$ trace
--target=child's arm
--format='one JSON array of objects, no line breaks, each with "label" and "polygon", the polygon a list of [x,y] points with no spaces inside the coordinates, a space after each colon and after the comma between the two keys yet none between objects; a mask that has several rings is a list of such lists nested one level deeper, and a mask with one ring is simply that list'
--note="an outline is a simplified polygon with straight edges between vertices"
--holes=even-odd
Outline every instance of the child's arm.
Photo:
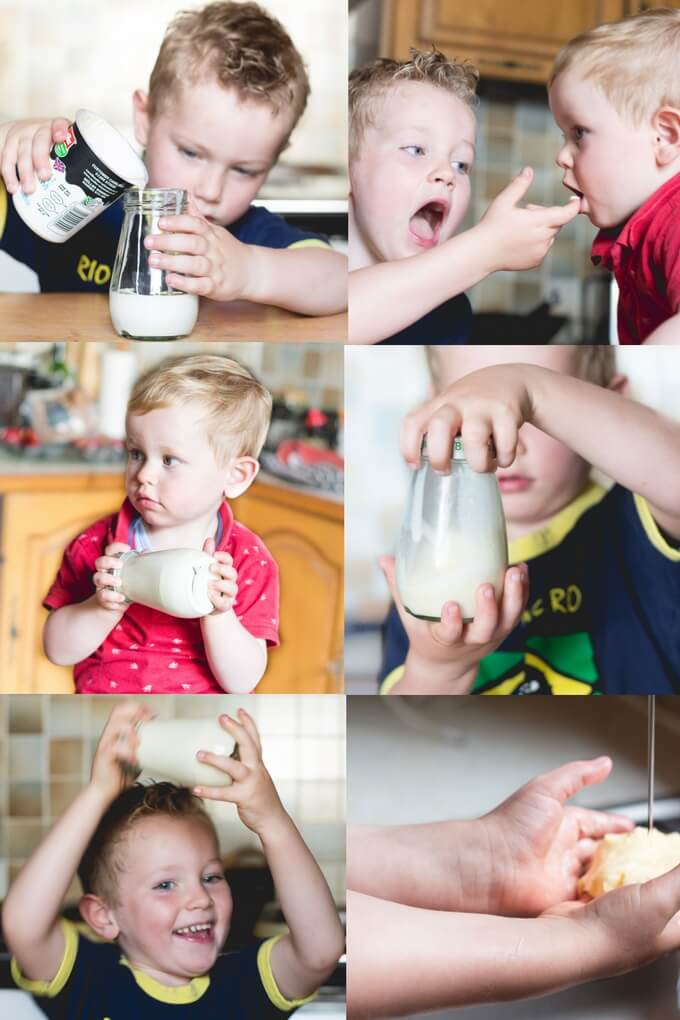
[{"label": "child's arm", "polygon": [[648,336],[644,342],[644,346],[653,345],[680,345],[680,313],[677,313],[668,319]]},{"label": "child's arm", "polygon": [[198,752],[199,759],[226,772],[234,780],[230,787],[198,787],[194,791],[198,796],[235,803],[243,824],[259,835],[289,932],[272,949],[272,969],[278,988],[285,997],[293,1000],[303,998],[314,992],[333,969],[343,950],[343,936],[336,909],[322,873],[291,818],[284,809],[273,783],[263,763],[259,736],[253,720],[245,711],[239,709],[238,720],[225,716],[220,717],[221,724],[238,742],[240,761],[206,752]]},{"label": "child's arm", "polygon": [[487,815],[477,819],[394,826],[356,826],[348,828],[347,887],[384,900],[430,909],[533,917],[552,907],[576,897],[578,877],[587,866],[596,846],[594,841],[608,833],[631,831],[634,823],[623,816],[566,805],[566,801],[587,786],[604,781],[612,768],[611,759],[603,757],[589,761],[573,761],[528,782]]},{"label": "child's arm", "polygon": [[64,947],[63,931],[58,919],[62,902],[89,842],[106,810],[115,798],[131,781],[118,766],[119,761],[134,762],[137,743],[135,723],[150,716],[147,710],[136,704],[128,703],[114,709],[102,733],[93,762],[90,783],[76,798],[31,856],[12,885],[3,906],[3,929],[7,943],[24,976],[32,980],[50,981],[55,977],[63,957]]},{"label": "child's arm", "polygon": [[475,617],[471,624],[464,624],[459,605],[451,600],[443,604],[440,622],[433,624],[414,617],[403,608],[396,585],[393,557],[383,557],[379,561],[408,639],[409,645],[402,677],[385,692],[391,695],[416,694],[456,695],[468,693],[474,683],[480,660],[498,647],[518,624],[529,596],[527,564],[516,564],[506,571],[502,595],[498,604],[492,585],[480,585],[476,594]]},{"label": "child's arm", "polygon": [[633,970],[680,945],[680,926],[672,920],[680,908],[680,867],[646,884],[617,889],[585,906],[571,904],[569,912],[559,910],[532,920],[414,908],[348,891],[348,958],[352,961],[348,973],[348,1007],[352,1019],[404,1016],[412,1013],[485,1002],[502,1001],[549,993],[571,985]]},{"label": "child's arm", "polygon": [[238,592],[238,576],[230,554],[215,550],[214,539],[207,539],[202,549],[213,556],[218,564],[219,578],[209,584],[208,593],[214,607],[213,613],[201,619],[200,623],[205,651],[209,666],[217,682],[229,693],[250,693],[257,685],[264,674],[267,663],[267,648],[265,639],[254,637],[241,623],[232,608]]},{"label": "child's arm", "polygon": [[345,257],[329,248],[319,246],[282,249],[274,249],[242,243],[221,226],[212,224],[199,216],[182,215],[162,218],[158,223],[164,233],[147,238],[144,244],[154,252],[149,258],[150,265],[166,269],[169,284],[177,289],[221,301],[247,300],[257,303],[274,305],[306,315],[328,315],[342,312],[347,306],[347,261]]},{"label": "child's arm", "polygon": [[528,189],[534,174],[526,167],[492,202],[479,224],[430,250],[408,258],[356,269],[350,273],[349,290],[351,308],[348,339],[351,344],[372,344],[391,336],[422,318],[428,312],[477,283],[491,273],[502,270],[526,270],[538,265],[545,257],[559,230],[578,214],[578,201],[551,208],[536,207],[518,208],[517,204]]},{"label": "child's arm", "polygon": [[639,403],[588,382],[536,365],[510,364],[485,368],[467,375],[408,416],[402,430],[402,453],[409,464],[418,465],[421,440],[424,431],[428,433],[428,456],[434,469],[448,470],[452,437],[462,431],[467,460],[475,470],[493,470],[494,466],[487,441],[493,436],[498,465],[506,467],[514,461],[519,426],[527,421],[564,444],[621,485],[645,498],[658,525],[672,536],[680,539],[680,424]]},{"label": "child's arm", "polygon": [[69,122],[66,118],[57,118],[53,120],[44,119],[15,121],[0,125],[0,172],[10,195],[22,189],[27,195],[35,191],[35,175],[41,180],[49,179],[51,172],[49,161],[49,154],[54,142],[66,140]]},{"label": "child's arm", "polygon": [[106,548],[104,556],[98,558],[95,562],[96,571],[92,578],[96,589],[95,594],[82,602],[64,606],[51,611],[45,623],[43,638],[45,653],[50,660],[59,665],[71,665],[82,661],[98,648],[120,620],[129,606],[123,594],[115,590],[122,584],[120,578],[108,572],[120,568],[120,561],[114,554],[128,550],[129,546],[123,543],[113,543]]}]

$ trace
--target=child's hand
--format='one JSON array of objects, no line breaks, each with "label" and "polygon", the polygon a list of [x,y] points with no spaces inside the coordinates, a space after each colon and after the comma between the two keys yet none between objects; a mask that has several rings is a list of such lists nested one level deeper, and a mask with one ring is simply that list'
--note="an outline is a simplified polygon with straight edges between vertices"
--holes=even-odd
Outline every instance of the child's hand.
[{"label": "child's hand", "polygon": [[131,546],[121,542],[114,542],[105,548],[105,554],[94,561],[96,570],[92,579],[96,589],[95,597],[98,604],[103,608],[121,613],[125,612],[129,606],[123,593],[119,590],[122,584],[121,575],[115,575],[110,572],[120,570],[121,562],[116,554],[129,551]]},{"label": "child's hand", "polygon": [[178,290],[222,301],[229,301],[247,298],[252,276],[250,246],[239,241],[224,227],[211,223],[199,216],[187,214],[160,218],[159,225],[164,233],[148,236],[143,244],[153,252],[149,255],[149,265],[166,270],[167,284]]},{"label": "child's hand", "polygon": [[447,601],[442,608],[440,622],[434,624],[414,617],[403,608],[397,590],[393,557],[382,557],[379,561],[409,641],[408,671],[411,676],[409,686],[422,685],[421,693],[428,693],[428,684],[445,688],[458,682],[464,684],[465,689],[454,693],[466,693],[472,685],[481,659],[496,649],[517,625],[528,598],[528,569],[526,564],[515,565],[507,569],[500,604],[496,603],[493,585],[480,585],[476,594],[475,617],[472,623],[464,624],[459,604]]},{"label": "child's hand", "polygon": [[287,817],[273,782],[263,763],[260,739],[253,718],[242,709],[237,712],[238,720],[226,715],[219,716],[220,725],[234,737],[238,746],[239,760],[229,758],[206,751],[199,751],[197,756],[200,761],[216,767],[231,777],[233,782],[230,787],[196,787],[193,792],[202,798],[225,801],[236,804],[241,821],[263,839],[264,834],[279,822]]},{"label": "child's hand", "polygon": [[523,198],[533,179],[533,171],[527,167],[494,199],[479,223],[479,228],[487,234],[493,266],[491,271],[512,270],[528,270],[540,264],[546,256],[560,229],[578,215],[580,204],[578,200],[569,201],[566,205],[550,207],[530,205],[525,208],[518,207],[517,203]]},{"label": "child's hand", "polygon": [[213,615],[225,613],[232,609],[238,593],[238,577],[237,572],[233,565],[233,560],[230,554],[220,551],[216,552],[214,539],[207,539],[203,546],[203,551],[213,556],[216,561],[217,580],[209,582],[208,589],[208,595],[214,607]]},{"label": "child's hand", "polygon": [[152,718],[152,713],[145,707],[137,703],[128,701],[113,709],[100,737],[92,764],[90,785],[95,788],[108,800],[112,800],[135,780],[136,769],[136,753],[139,742],[137,732],[137,725],[143,721]]},{"label": "child's hand", "polygon": [[21,120],[0,125],[0,171],[9,194],[13,194],[21,189],[27,194],[31,194],[35,189],[35,175],[41,180],[47,180],[51,174],[49,154],[54,143],[66,139],[69,123],[66,118],[57,118],[53,120],[42,119]]},{"label": "child's hand", "polygon": [[412,468],[419,467],[422,436],[427,433],[427,455],[432,468],[445,473],[449,472],[453,440],[456,435],[462,435],[466,460],[475,471],[484,472],[510,466],[515,459],[519,430],[522,424],[532,419],[534,403],[531,388],[534,366],[505,364],[484,368],[470,373],[457,381],[440,394],[411,411],[402,422],[400,446],[403,457]]},{"label": "child's hand", "polygon": [[590,862],[598,839],[609,833],[627,832],[633,828],[633,822],[625,816],[566,805],[566,801],[587,786],[602,782],[611,773],[612,759],[602,757],[589,761],[575,761],[532,779],[481,820],[491,852],[491,872],[488,877],[489,887],[497,890],[497,902],[493,903],[492,912],[513,916],[535,916],[555,905],[575,898],[578,879]]}]

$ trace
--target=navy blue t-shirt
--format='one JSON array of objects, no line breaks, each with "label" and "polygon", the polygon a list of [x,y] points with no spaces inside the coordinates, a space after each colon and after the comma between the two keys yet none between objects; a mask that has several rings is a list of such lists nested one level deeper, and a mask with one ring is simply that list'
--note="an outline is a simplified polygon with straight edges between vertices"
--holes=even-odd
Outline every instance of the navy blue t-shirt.
[{"label": "navy blue t-shirt", "polygon": [[[209,975],[199,977],[180,987],[165,986],[146,975],[133,972],[115,943],[93,941],[81,933],[74,936],[75,927],[66,923],[67,939],[64,960],[48,994],[43,994],[45,982],[30,982],[13,971],[17,985],[32,993],[37,1004],[50,1020],[166,1020],[212,1020],[221,1016],[233,1020],[280,1020],[294,1012],[300,1004],[286,1001],[274,986],[272,994],[278,1005],[267,992],[258,963],[258,953],[267,948],[265,944],[219,956]],[[263,966],[269,985],[273,979],[267,962]]]},{"label": "navy blue t-shirt", "polygon": [[[645,502],[617,484],[607,493],[593,484],[583,495],[557,515],[543,530],[511,542],[511,561],[529,563],[529,601],[522,620],[497,651],[482,659],[472,694],[668,694],[680,692],[680,549],[660,533]],[[409,642],[394,605],[383,626],[383,658],[381,682],[405,662]]]},{"label": "navy blue t-shirt", "polygon": [[[11,200],[0,181],[0,249],[37,272],[41,292],[106,292],[109,286],[119,236],[123,221],[123,203],[120,199],[63,244],[49,242],[35,235],[18,215]],[[302,241],[327,241],[320,235],[303,231],[288,225],[284,219],[261,207],[251,206],[242,217],[227,228],[240,242],[271,248],[286,248]],[[4,288],[0,278],[0,291]]]},{"label": "navy blue t-shirt", "polygon": [[459,294],[434,309],[417,321],[391,337],[379,342],[388,345],[418,345],[422,344],[445,345],[464,345],[469,342],[472,329],[472,309],[466,294]]}]

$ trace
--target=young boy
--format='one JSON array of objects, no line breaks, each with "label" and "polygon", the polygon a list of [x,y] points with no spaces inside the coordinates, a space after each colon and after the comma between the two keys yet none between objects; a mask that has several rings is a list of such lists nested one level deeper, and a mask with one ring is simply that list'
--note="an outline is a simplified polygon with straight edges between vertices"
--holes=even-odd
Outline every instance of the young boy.
[{"label": "young boy", "polygon": [[[44,628],[45,653],[55,664],[75,664],[74,676],[77,693],[247,693],[257,685],[267,666],[267,645],[278,644],[278,572],[275,562],[258,537],[234,520],[227,499],[239,496],[252,484],[259,467],[256,459],[266,436],[271,412],[271,395],[246,369],[228,357],[203,354],[171,359],[145,373],[133,387],[126,418],[128,461],[125,479],[127,498],[119,512],[97,521],[70,543],[43,605],[51,611]],[[182,619],[124,600],[120,577],[110,573],[120,567],[119,554],[132,548],[141,552],[178,548],[200,549],[215,555],[220,576],[208,586],[214,612],[199,619]]]},{"label": "young boy", "polygon": [[[305,108],[310,88],[302,59],[282,25],[255,3],[220,2],[179,14],[168,29],[151,76],[148,93],[138,89],[133,96],[135,138],[144,147],[150,187],[184,188],[191,194],[191,215],[166,217],[160,224],[163,234],[146,239],[155,253],[150,262],[168,271],[168,283],[177,289],[223,301],[241,299],[277,305],[302,313],[317,315],[341,312],[346,305],[346,260],[319,236],[299,231],[264,209],[252,205]],[[0,184],[0,244],[7,253],[37,270],[42,290],[107,290],[122,220],[122,203],[117,203],[65,244],[57,245],[39,239],[22,223]],[[64,139],[69,122],[61,118],[53,121],[23,121],[0,127],[0,170],[10,196],[21,188],[29,194],[35,189],[35,173],[44,180],[49,176],[48,156],[51,145]]]},{"label": "young boy", "polygon": [[[239,761],[202,751],[197,757],[231,777],[233,784],[191,790],[164,783],[153,786],[130,785],[137,744],[135,724],[149,715],[144,708],[129,702],[113,710],[95,753],[89,785],[79,794],[23,868],[10,889],[3,908],[3,932],[13,955],[12,972],[17,984],[33,994],[48,1017],[63,1020],[130,1017],[147,1019],[189,1014],[196,1017],[273,1018],[288,1015],[315,992],[334,967],[343,948],[342,932],[329,890],[316,863],[282,804],[262,760],[259,737],[253,719],[241,709],[236,720],[224,715],[219,721],[238,743]],[[221,950],[230,926],[232,900],[224,875],[215,828],[197,797],[236,804],[241,821],[260,838],[290,933],[254,948],[224,955]],[[77,868],[83,889],[79,908],[88,928],[85,934],[59,917],[60,907]]]},{"label": "young boy", "polygon": [[[391,559],[382,562],[395,602],[387,620],[383,693],[465,693],[518,694],[675,693],[680,689],[680,630],[677,625],[680,598],[680,424],[620,395],[626,380],[615,373],[613,348],[548,347],[439,349],[429,352],[437,395],[405,418],[401,450],[410,467],[418,465],[422,435],[427,432],[428,456],[434,470],[448,471],[453,437],[461,433],[467,461],[475,471],[496,470],[508,527],[511,565],[498,606],[491,585],[479,586],[473,623],[464,625],[457,604],[445,602],[440,622],[431,625],[410,615],[399,605]],[[593,465],[615,482],[608,492],[589,477]]]},{"label": "young boy", "polygon": [[526,167],[492,203],[479,224],[455,237],[470,201],[470,174],[475,154],[475,89],[479,74],[469,65],[454,62],[438,51],[414,52],[407,63],[381,59],[350,74],[350,314],[349,342],[367,344],[389,339],[389,343],[466,343],[470,334],[471,308],[463,291],[497,270],[526,270],[542,262],[560,228],[578,214],[577,202],[554,208],[516,207],[531,183],[532,171]]},{"label": "young boy", "polygon": [[348,1003],[352,1019],[392,1017],[477,1003],[513,1000],[628,971],[680,946],[680,931],[674,918],[680,906],[680,867],[652,881],[615,890],[584,906],[576,901],[577,882],[602,835],[630,830],[633,824],[624,817],[564,804],[584,786],[603,781],[611,769],[611,759],[571,762],[533,779],[483,818],[412,825],[353,827],[348,833]]},{"label": "young boy", "polygon": [[549,84],[550,107],[565,139],[556,161],[564,172],[564,185],[579,196],[579,208],[599,230],[592,247],[592,260],[613,272],[619,287],[618,331],[621,344],[680,344],[680,83],[676,74],[680,53],[680,10],[657,9],[617,22],[604,24],[571,40],[558,55]]}]

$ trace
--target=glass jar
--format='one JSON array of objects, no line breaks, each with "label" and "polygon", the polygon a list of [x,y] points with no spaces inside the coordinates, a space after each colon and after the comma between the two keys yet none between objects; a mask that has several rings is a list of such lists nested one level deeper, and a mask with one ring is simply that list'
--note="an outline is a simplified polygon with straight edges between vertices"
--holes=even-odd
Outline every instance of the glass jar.
[{"label": "glass jar", "polygon": [[181,189],[155,188],[130,190],[124,197],[124,219],[113,269],[109,295],[110,313],[114,328],[119,335],[136,339],[175,339],[189,335],[194,327],[198,313],[198,296],[172,289],[167,283],[165,270],[149,265],[148,258],[152,251],[143,246],[146,236],[162,233],[157,222],[162,217],[186,213],[188,201],[187,192]]},{"label": "glass jar", "polygon": [[420,467],[414,474],[401,530],[396,559],[396,578],[400,599],[410,614],[422,619],[438,622],[444,602],[453,601],[459,603],[465,623],[474,619],[476,591],[480,584],[492,583],[498,600],[501,594],[508,557],[505,518],[495,473],[479,473],[470,468],[465,458],[462,439],[458,436],[454,441],[450,473],[442,476],[431,469],[424,442]]}]

